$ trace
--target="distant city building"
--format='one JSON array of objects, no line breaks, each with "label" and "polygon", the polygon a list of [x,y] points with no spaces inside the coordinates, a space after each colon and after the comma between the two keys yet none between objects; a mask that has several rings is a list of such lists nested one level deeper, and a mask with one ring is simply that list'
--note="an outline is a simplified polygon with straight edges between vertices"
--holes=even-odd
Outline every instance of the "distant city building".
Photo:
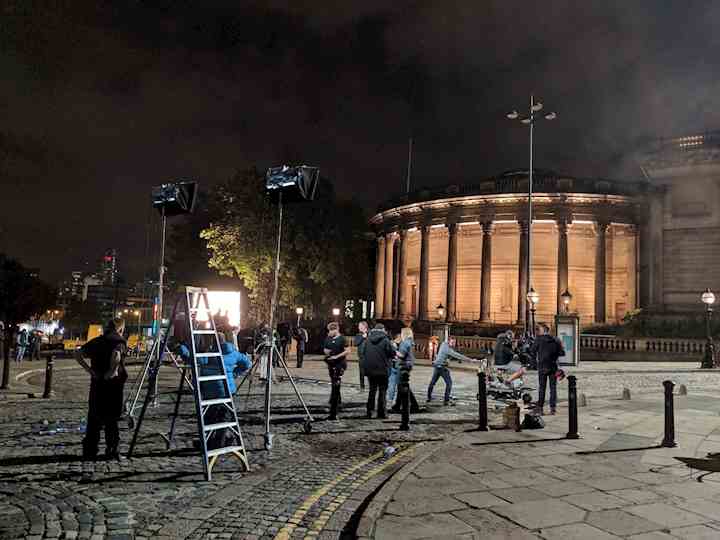
[{"label": "distant city building", "polygon": [[113,248],[105,250],[101,265],[101,273],[103,281],[107,286],[115,283],[118,277],[117,256],[117,250]]},{"label": "distant city building", "polygon": [[700,312],[700,294],[706,287],[720,291],[720,132],[656,141],[636,156],[639,165],[638,180],[628,181],[572,177],[548,171],[535,171],[531,254],[527,249],[527,202],[528,179],[527,168],[468,184],[418,190],[387,202],[370,221],[378,236],[375,291],[376,315],[383,318],[410,317],[425,320],[438,319],[436,307],[443,303],[448,320],[488,323],[523,323],[527,316],[525,263],[531,256],[531,285],[540,295],[536,319],[550,321],[562,306],[561,295],[567,289],[572,295],[571,309],[578,312],[583,324],[620,320],[629,311],[637,308],[663,313]]}]

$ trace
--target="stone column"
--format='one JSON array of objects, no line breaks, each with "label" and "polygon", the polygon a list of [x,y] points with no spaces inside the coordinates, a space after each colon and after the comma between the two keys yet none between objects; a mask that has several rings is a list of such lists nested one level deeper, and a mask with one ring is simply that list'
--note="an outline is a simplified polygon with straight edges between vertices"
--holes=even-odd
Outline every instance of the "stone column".
[{"label": "stone column", "polygon": [[418,298],[418,309],[417,318],[420,320],[427,320],[428,306],[429,268],[429,250],[430,226],[424,224],[420,226],[421,239],[420,254],[420,272]]},{"label": "stone column", "polygon": [[480,310],[480,322],[491,322],[491,299],[492,267],[492,235],[494,226],[492,221],[482,222],[482,228],[483,234],[482,238],[481,281]]},{"label": "stone column", "polygon": [[664,307],[664,261],[665,257],[664,250],[664,205],[665,193],[663,191],[653,195],[650,199],[650,240],[652,244],[652,257],[650,261],[652,268],[651,305],[654,309],[663,311]]},{"label": "stone column", "polygon": [[384,294],[385,278],[384,274],[385,266],[385,248],[384,246],[385,240],[383,236],[377,236],[377,243],[376,269],[375,290],[375,318],[382,318],[384,306]]},{"label": "stone column", "polygon": [[446,302],[446,321],[457,321],[456,291],[457,281],[457,231],[458,225],[454,221],[447,224],[448,234],[448,250],[447,273]]},{"label": "stone column", "polygon": [[557,284],[556,313],[562,313],[564,309],[563,303],[561,297],[562,293],[568,288],[569,265],[568,256],[568,221],[565,217],[557,220],[558,236],[557,273]]},{"label": "stone column", "polygon": [[392,300],[393,302],[393,257],[395,238],[395,233],[388,233],[385,238],[385,268],[384,275],[385,279],[384,290],[384,299],[383,318],[391,318],[393,311]]},{"label": "stone column", "polygon": [[637,267],[638,277],[638,307],[644,309],[649,308],[651,303],[651,289],[652,275],[651,260],[653,255],[651,247],[649,225],[649,219],[646,211],[643,211],[639,217],[638,222],[638,227],[636,250],[638,263]]},{"label": "stone column", "polygon": [[527,310],[527,275],[528,251],[528,236],[529,226],[527,221],[518,221],[520,231],[519,252],[518,281],[518,324],[524,324],[526,320]]},{"label": "stone column", "polygon": [[407,314],[407,293],[406,289],[407,261],[407,244],[406,240],[407,234],[407,230],[401,229],[398,236],[398,276],[397,281],[398,295],[397,310],[398,318],[401,318]]},{"label": "stone column", "polygon": [[602,220],[598,220],[596,224],[597,232],[596,246],[595,269],[595,322],[600,323],[604,323],[606,319],[606,233],[609,227],[609,222]]}]

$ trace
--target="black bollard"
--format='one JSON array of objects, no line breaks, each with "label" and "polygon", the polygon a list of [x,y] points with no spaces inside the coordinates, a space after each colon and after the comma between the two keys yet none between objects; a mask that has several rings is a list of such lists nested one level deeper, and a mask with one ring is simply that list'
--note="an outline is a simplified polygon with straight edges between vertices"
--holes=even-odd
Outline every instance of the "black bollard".
[{"label": "black bollard", "polygon": [[478,431],[489,431],[488,422],[487,399],[486,376],[484,372],[478,369],[478,392],[477,396],[478,402]]},{"label": "black bollard", "polygon": [[674,384],[672,381],[667,380],[663,382],[664,388],[664,405],[665,427],[665,432],[661,447],[670,448],[676,447],[675,437],[673,392]]},{"label": "black bollard", "polygon": [[47,354],[46,369],[45,374],[43,399],[50,399],[52,392],[52,378],[53,372],[54,358],[52,354]]},{"label": "black bollard", "polygon": [[568,392],[569,422],[569,430],[566,436],[567,439],[579,439],[580,437],[578,433],[578,415],[577,386],[577,380],[575,376],[571,375],[567,377],[568,381]]},{"label": "black bollard", "polygon": [[410,417],[409,410],[409,372],[401,369],[400,374],[400,378],[398,386],[398,398],[400,399],[401,419],[401,424],[398,430],[407,431],[410,429],[409,422]]}]

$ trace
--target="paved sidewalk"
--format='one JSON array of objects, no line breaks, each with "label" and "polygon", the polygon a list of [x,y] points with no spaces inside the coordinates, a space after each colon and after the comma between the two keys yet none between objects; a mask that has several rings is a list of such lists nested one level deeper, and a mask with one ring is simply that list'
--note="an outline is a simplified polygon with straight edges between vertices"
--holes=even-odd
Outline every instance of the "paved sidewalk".
[{"label": "paved sidewalk", "polygon": [[562,439],[567,431],[566,407],[561,407],[559,416],[546,418],[546,429],[519,433],[506,431],[466,432],[435,448],[434,452],[414,460],[385,485],[365,511],[358,532],[360,538],[383,540],[472,538],[500,540],[559,539],[606,540],[622,538],[635,540],[720,539],[720,473],[697,481],[698,474],[676,460],[675,456],[703,456],[720,450],[720,401],[717,394],[675,396],[677,449],[654,448],[663,438],[663,400],[655,396],[633,401],[595,401],[593,408],[580,408],[581,440]]}]

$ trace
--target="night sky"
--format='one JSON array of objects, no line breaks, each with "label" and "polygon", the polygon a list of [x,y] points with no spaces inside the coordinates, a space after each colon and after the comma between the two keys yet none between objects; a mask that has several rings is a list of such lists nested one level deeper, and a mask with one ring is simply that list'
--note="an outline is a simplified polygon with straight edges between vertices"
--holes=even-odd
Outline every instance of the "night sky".
[{"label": "night sky", "polygon": [[320,167],[342,196],[363,202],[369,214],[383,198],[404,189],[408,136],[414,136],[413,186],[465,182],[527,165],[527,129],[504,118],[507,111],[526,106],[532,91],[560,118],[537,129],[536,165],[578,176],[638,177],[639,172],[626,157],[644,139],[719,128],[720,1],[544,1],[290,1],[286,2],[198,1],[117,2],[0,0],[0,248],[55,282],[86,262],[94,267],[106,246],[119,248],[121,271],[139,278],[145,258],[148,222],[154,223],[149,244],[157,250],[156,217],[149,209],[150,186],[177,179],[196,179],[207,191],[238,168],[256,164],[262,169],[294,158]]}]

